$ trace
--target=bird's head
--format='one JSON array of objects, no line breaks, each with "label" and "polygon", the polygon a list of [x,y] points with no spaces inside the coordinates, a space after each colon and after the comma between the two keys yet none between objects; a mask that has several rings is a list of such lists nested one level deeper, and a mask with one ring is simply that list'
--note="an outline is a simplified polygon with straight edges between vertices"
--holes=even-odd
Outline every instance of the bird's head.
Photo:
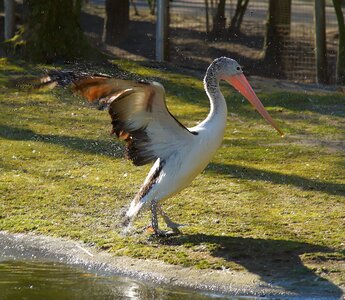
[{"label": "bird's head", "polygon": [[266,110],[254,91],[246,78],[243,73],[241,66],[234,60],[226,57],[222,57],[215,60],[212,64],[215,68],[219,79],[227,82],[231,85],[247,99],[262,116],[269,123],[278,131],[281,136],[284,136],[284,134],[275,123],[269,114]]}]

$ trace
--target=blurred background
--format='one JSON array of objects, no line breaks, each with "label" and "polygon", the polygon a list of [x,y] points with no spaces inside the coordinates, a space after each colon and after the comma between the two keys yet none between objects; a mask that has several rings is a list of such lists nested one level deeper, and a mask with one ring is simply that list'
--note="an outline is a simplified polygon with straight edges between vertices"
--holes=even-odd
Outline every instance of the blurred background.
[{"label": "blurred background", "polygon": [[[339,31],[343,27],[339,25],[335,7],[336,4],[341,7],[340,12],[344,15],[345,1],[340,0],[192,0],[174,0],[168,1],[168,21],[165,29],[167,36],[164,59],[174,65],[188,68],[204,70],[215,57],[226,56],[236,59],[243,67],[247,74],[286,79],[302,82],[314,82],[334,84],[337,80],[337,56],[339,45]],[[156,57],[155,50],[158,0],[73,0],[74,4],[78,9],[78,20],[83,32],[92,45],[119,58],[140,61],[155,61]],[[25,2],[36,2],[31,0],[23,1],[1,0],[0,26],[4,27],[4,2],[16,2],[15,11],[15,21],[16,31],[25,21]],[[4,41],[4,30],[1,30],[0,41]]]}]

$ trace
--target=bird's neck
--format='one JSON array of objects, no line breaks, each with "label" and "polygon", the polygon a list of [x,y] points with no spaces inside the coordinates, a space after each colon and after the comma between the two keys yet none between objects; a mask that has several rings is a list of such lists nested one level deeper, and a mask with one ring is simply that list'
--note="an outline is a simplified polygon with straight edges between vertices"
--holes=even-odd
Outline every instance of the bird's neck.
[{"label": "bird's neck", "polygon": [[218,122],[222,122],[226,123],[227,113],[227,106],[223,95],[220,90],[219,83],[219,76],[217,70],[211,65],[207,71],[204,80],[204,87],[209,99],[210,103],[210,111],[207,117],[204,122],[210,122],[218,119]]}]

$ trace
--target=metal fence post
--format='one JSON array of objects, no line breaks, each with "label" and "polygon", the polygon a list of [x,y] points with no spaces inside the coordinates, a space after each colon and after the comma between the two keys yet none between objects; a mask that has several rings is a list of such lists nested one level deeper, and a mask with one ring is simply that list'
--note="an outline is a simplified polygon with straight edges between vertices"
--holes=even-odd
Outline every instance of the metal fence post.
[{"label": "metal fence post", "polygon": [[162,62],[168,60],[168,52],[169,46],[168,42],[169,20],[169,0],[160,0],[158,1],[157,2],[157,10],[156,33],[156,59],[158,62]]}]

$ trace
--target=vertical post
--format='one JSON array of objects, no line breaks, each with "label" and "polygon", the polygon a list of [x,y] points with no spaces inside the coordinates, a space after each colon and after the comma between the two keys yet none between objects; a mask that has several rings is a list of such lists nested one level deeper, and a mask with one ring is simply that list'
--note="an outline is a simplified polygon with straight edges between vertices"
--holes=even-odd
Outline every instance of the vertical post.
[{"label": "vertical post", "polygon": [[286,41],[288,41],[290,35],[291,21],[291,10],[292,0],[269,0],[269,9],[267,18],[263,57],[266,66],[269,71],[274,75],[280,77],[285,77],[287,69],[284,60],[285,53],[284,51]]},{"label": "vertical post", "polygon": [[326,34],[325,11],[325,0],[315,0],[314,7],[314,12],[315,34],[315,42],[316,54],[317,76],[317,82],[320,83],[325,84],[328,82],[327,65],[327,61],[326,38]]},{"label": "vertical post", "polygon": [[209,7],[208,0],[205,0],[205,9],[206,25],[206,32],[208,35],[210,31],[209,28],[210,28],[209,23]]},{"label": "vertical post", "polygon": [[339,34],[338,43],[337,65],[336,70],[336,83],[340,85],[345,85],[345,23],[344,16],[342,12],[341,0],[333,0],[333,3],[335,11],[337,17]]},{"label": "vertical post", "polygon": [[169,0],[161,0],[157,1],[157,10],[156,33],[156,59],[158,62],[162,62],[168,60],[169,45],[168,41],[169,23]]},{"label": "vertical post", "polygon": [[4,0],[5,19],[4,30],[4,34],[5,40],[13,37],[15,33],[15,1],[13,0]]}]

